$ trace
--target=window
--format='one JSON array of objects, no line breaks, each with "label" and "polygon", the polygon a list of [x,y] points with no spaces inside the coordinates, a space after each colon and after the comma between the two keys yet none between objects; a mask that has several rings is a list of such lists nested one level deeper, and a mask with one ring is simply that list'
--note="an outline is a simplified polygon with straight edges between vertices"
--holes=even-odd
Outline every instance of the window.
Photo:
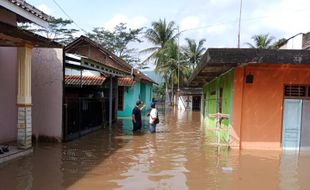
[{"label": "window", "polygon": [[309,90],[310,86],[302,85],[285,85],[284,88],[284,96],[287,97],[291,97],[300,98],[305,97],[310,95],[309,92]]},{"label": "window", "polygon": [[118,89],[118,109],[119,111],[123,111],[124,109],[124,86],[119,86]]}]

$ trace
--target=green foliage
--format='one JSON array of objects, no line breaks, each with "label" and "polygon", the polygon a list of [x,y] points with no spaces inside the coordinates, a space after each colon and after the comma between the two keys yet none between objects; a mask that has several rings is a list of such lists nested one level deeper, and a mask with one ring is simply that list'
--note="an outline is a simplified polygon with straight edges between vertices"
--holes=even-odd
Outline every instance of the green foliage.
[{"label": "green foliage", "polygon": [[261,35],[256,35],[252,36],[253,42],[254,40],[254,45],[250,43],[246,43],[250,48],[267,49],[277,49],[285,43],[286,39],[284,38],[279,39],[274,42],[275,38],[273,36],[269,36],[269,34],[259,34]]},{"label": "green foliage", "polygon": [[256,35],[252,36],[252,40],[254,41],[254,44],[249,43],[245,43],[251,48],[264,49],[270,49],[272,47],[272,43],[274,39],[274,37],[273,36],[269,36],[269,34],[259,34],[261,35]]},{"label": "green foliage", "polygon": [[154,61],[158,62],[158,58],[157,54],[158,54],[160,50],[164,48],[167,42],[172,41],[176,41],[174,40],[178,37],[177,28],[177,27],[174,21],[170,21],[168,24],[165,19],[159,19],[159,21],[153,22],[152,23],[152,27],[146,30],[144,37],[153,45],[153,47],[147,48],[141,51],[143,53],[150,53],[146,60],[143,61],[143,63],[146,63],[151,60],[156,60]]},{"label": "green foliage", "polygon": [[278,49],[283,45],[285,45],[283,44],[287,41],[286,40],[285,38],[282,38],[278,40],[272,44],[271,48],[274,49]]},{"label": "green foliage", "polygon": [[163,98],[165,95],[165,85],[163,84],[159,84],[161,85],[154,86],[153,89],[154,94],[155,98]]},{"label": "green foliage", "polygon": [[71,42],[74,38],[73,34],[79,31],[79,30],[67,27],[73,23],[73,21],[60,18],[51,17],[51,18],[49,22],[48,28],[39,27],[39,26],[32,24],[27,23],[25,24],[20,24],[19,26],[21,29],[28,30],[35,33],[43,36],[50,39],[62,44],[65,45]]},{"label": "green foliage", "polygon": [[128,47],[129,43],[133,42],[137,42],[139,43],[143,41],[139,38],[140,33],[142,32],[143,28],[133,29],[128,29],[125,23],[121,23],[117,25],[116,25],[113,31],[112,32],[105,29],[101,27],[97,27],[92,30],[92,32],[87,34],[88,37],[95,41],[102,46],[118,56],[123,59],[129,63],[133,65],[137,64],[140,60],[137,57],[133,56],[136,52],[136,49]]},{"label": "green foliage", "polygon": [[188,61],[189,67],[191,70],[192,71],[196,68],[206,50],[205,46],[204,48],[204,43],[207,41],[204,39],[199,40],[198,44],[192,39],[186,38],[187,46],[183,48],[184,55],[186,60]]}]

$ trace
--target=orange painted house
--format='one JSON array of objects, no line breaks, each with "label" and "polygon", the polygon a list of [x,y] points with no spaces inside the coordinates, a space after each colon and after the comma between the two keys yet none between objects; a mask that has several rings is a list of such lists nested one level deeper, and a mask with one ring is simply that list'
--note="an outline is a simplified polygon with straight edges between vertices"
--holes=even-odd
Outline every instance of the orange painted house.
[{"label": "orange painted house", "polygon": [[227,143],[231,148],[254,149],[306,149],[310,148],[310,51],[306,50],[272,50],[250,49],[208,49],[199,65],[194,72],[191,78],[191,86],[203,86],[202,115],[204,117],[206,128],[216,129],[219,138],[218,143]]}]

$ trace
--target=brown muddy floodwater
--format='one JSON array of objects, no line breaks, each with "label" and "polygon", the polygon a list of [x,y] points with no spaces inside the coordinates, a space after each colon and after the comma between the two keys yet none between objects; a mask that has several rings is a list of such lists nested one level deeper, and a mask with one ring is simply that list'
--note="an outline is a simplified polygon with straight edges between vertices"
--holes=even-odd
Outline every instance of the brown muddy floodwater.
[{"label": "brown muddy floodwater", "polygon": [[0,190],[23,189],[53,190],[62,189],[100,190],[117,189],[139,190],[148,189],[173,189],[177,190],[190,189],[271,189],[310,189],[310,152],[303,152],[298,154],[290,153],[283,153],[279,151],[245,151],[229,150],[223,147],[219,148],[209,145],[205,135],[205,128],[201,127],[200,120],[200,114],[196,112],[185,111],[177,112],[172,110],[161,116],[157,134],[148,134],[146,129],[139,133],[132,135],[131,130],[131,122],[128,118],[120,121],[119,125],[111,130],[104,129],[74,141],[62,144],[41,144],[36,146],[32,155],[8,162],[0,165]]}]

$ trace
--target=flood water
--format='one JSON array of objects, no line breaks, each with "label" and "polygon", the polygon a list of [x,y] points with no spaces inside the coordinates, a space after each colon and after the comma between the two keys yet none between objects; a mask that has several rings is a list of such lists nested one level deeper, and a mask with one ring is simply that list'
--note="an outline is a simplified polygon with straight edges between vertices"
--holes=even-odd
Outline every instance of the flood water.
[{"label": "flood water", "polygon": [[0,189],[6,190],[17,189],[84,189],[91,190],[126,189],[130,190],[157,189],[173,189],[177,190],[190,189],[274,189],[310,189],[310,152],[303,152],[296,154],[291,152],[285,153],[278,151],[245,151],[229,150],[225,147],[217,147],[209,144],[205,134],[205,128],[200,124],[200,112],[182,111],[175,111],[171,110],[165,114],[161,110],[160,121],[157,134],[149,134],[145,128],[141,133],[132,134],[131,129],[132,128],[130,119],[123,119],[112,129],[104,129],[71,142],[62,144],[40,144],[35,147],[32,155],[8,162],[0,165]]}]

